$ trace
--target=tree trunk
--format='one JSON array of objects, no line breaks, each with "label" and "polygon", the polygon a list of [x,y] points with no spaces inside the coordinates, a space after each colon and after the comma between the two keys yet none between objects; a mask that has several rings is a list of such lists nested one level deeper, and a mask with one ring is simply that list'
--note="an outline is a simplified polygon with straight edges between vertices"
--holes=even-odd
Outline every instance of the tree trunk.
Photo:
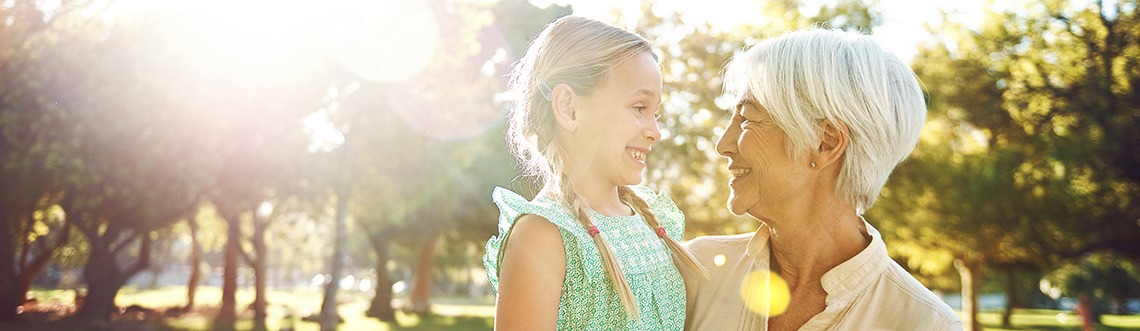
[{"label": "tree trunk", "polygon": [[[27,265],[17,266],[19,267],[15,282],[14,292],[11,293],[13,302],[19,307],[26,301],[27,294],[35,278],[49,263],[54,252],[58,247],[62,246],[62,242],[53,246],[47,251],[36,257]],[[63,236],[68,236],[67,230],[64,230]]]},{"label": "tree trunk", "polygon": [[1096,330],[1100,322],[1100,310],[1095,293],[1096,284],[1100,283],[1105,280],[1097,278],[1098,273],[1093,270],[1094,267],[1086,260],[1083,264],[1087,277],[1083,286],[1079,289],[1077,313],[1081,317],[1082,323],[1082,330],[1089,331]]},{"label": "tree trunk", "polygon": [[325,289],[319,321],[321,331],[334,331],[339,321],[336,302],[336,295],[339,288],[339,281],[342,277],[341,274],[346,253],[345,249],[347,206],[348,195],[346,190],[341,190],[337,196],[337,206],[335,220],[335,230],[334,251],[329,263],[330,275],[330,279]]},{"label": "tree trunk", "polygon": [[54,251],[66,244],[69,240],[71,227],[70,223],[65,222],[62,228],[53,231],[60,231],[56,235],[54,243],[49,246],[41,246],[42,251],[28,262],[31,253],[25,248],[20,255],[19,264],[15,260],[16,251],[13,240],[0,245],[0,281],[0,321],[13,321],[16,317],[17,309],[25,303],[27,294],[36,276],[50,263]]},{"label": "tree trunk", "polygon": [[1090,299],[1091,295],[1087,293],[1082,293],[1078,295],[1078,303],[1077,312],[1082,322],[1082,331],[1096,331],[1096,324],[1099,324],[1099,315],[1095,309],[1096,309]]},{"label": "tree trunk", "polygon": [[240,266],[239,261],[241,233],[239,213],[218,203],[218,211],[220,215],[227,222],[227,240],[225,248],[223,266],[224,270],[223,279],[223,289],[221,306],[214,322],[214,329],[223,331],[234,330],[234,324],[236,320],[236,300],[237,280]]},{"label": "tree trunk", "polygon": [[[14,282],[9,282],[6,279],[11,277],[0,276],[0,322],[8,322],[15,321],[18,315],[17,312],[20,306],[24,303],[25,297],[21,297],[19,293],[15,290]],[[5,261],[0,261],[0,263],[5,263]]]},{"label": "tree trunk", "polygon": [[977,321],[978,311],[978,283],[980,280],[978,276],[981,270],[981,264],[979,263],[960,259],[956,259],[953,264],[960,274],[962,291],[962,303],[963,323],[964,331],[981,331],[980,323]]},{"label": "tree trunk", "polygon": [[337,310],[336,296],[339,288],[339,283],[346,254],[346,238],[347,204],[352,190],[354,150],[355,140],[352,135],[346,135],[345,140],[339,151],[339,165],[341,174],[334,186],[337,202],[333,248],[333,254],[329,263],[330,279],[325,289],[320,315],[318,319],[321,331],[334,331],[340,320]]},{"label": "tree trunk", "polygon": [[393,296],[392,289],[393,281],[390,276],[387,269],[387,264],[389,260],[388,251],[388,244],[389,236],[387,232],[372,235],[372,243],[374,251],[376,255],[376,277],[375,294],[371,302],[370,307],[366,313],[367,316],[376,318],[384,322],[396,322],[395,317],[395,311],[391,303]]},{"label": "tree trunk", "polygon": [[109,321],[112,312],[116,310],[114,302],[118,292],[125,283],[125,278],[118,274],[117,268],[101,265],[88,264],[84,269],[85,281],[88,285],[88,289],[84,302],[77,315],[83,319],[101,322]]},{"label": "tree trunk", "polygon": [[[84,267],[84,280],[88,288],[84,303],[76,315],[81,319],[91,321],[96,328],[103,326],[110,321],[111,313],[116,310],[114,300],[122,286],[132,277],[149,266],[152,240],[148,233],[139,233],[140,238],[120,243],[118,247],[112,248],[110,244],[111,238],[118,238],[117,231],[108,229],[103,236],[95,238],[89,237],[89,253],[88,260]],[[123,271],[118,264],[116,255],[121,248],[134,240],[141,240],[139,256],[134,265]]]},{"label": "tree trunk", "polygon": [[268,280],[266,275],[267,251],[265,240],[265,231],[269,221],[260,216],[255,216],[254,221],[254,233],[251,240],[255,256],[250,262],[254,270],[255,280],[255,299],[252,305],[255,314],[253,331],[262,331],[267,330],[267,326],[266,321],[267,317],[266,308],[267,304],[266,291],[266,284]]},{"label": "tree trunk", "polygon": [[414,313],[423,315],[430,314],[430,296],[432,284],[432,269],[435,253],[436,243],[440,235],[437,233],[430,236],[423,245],[417,263],[413,287],[411,294],[410,310]]},{"label": "tree trunk", "polygon": [[5,322],[14,321],[18,315],[17,310],[23,303],[25,299],[24,294],[18,293],[15,286],[17,277],[15,267],[16,262],[15,257],[16,253],[14,235],[8,228],[11,221],[8,215],[0,215],[0,251],[0,322]]},{"label": "tree trunk", "polygon": [[187,284],[187,303],[184,310],[188,312],[192,310],[195,302],[196,291],[200,281],[201,273],[200,267],[201,261],[201,245],[198,239],[197,229],[198,225],[195,219],[191,218],[187,220],[189,228],[191,240],[190,266],[191,268],[190,277]]},{"label": "tree trunk", "polygon": [[1007,279],[1006,292],[1007,303],[1002,315],[1002,327],[1008,329],[1012,328],[1011,319],[1012,313],[1017,300],[1017,293],[1016,271],[1014,267],[1007,267],[1005,271]]}]

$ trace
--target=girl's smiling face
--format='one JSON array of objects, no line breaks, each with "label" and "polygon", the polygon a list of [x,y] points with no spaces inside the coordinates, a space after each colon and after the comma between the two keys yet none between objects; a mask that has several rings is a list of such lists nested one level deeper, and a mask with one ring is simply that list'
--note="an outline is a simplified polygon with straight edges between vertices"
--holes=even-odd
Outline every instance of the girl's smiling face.
[{"label": "girl's smiling face", "polygon": [[662,76],[658,64],[651,54],[643,52],[615,66],[600,85],[590,95],[580,95],[576,103],[577,113],[577,129],[570,133],[568,148],[573,148],[579,160],[566,160],[573,163],[572,167],[598,176],[609,185],[629,185],[641,183],[642,171],[646,168],[645,157],[652,149],[652,144],[661,138],[657,122],[657,111],[661,102]]}]

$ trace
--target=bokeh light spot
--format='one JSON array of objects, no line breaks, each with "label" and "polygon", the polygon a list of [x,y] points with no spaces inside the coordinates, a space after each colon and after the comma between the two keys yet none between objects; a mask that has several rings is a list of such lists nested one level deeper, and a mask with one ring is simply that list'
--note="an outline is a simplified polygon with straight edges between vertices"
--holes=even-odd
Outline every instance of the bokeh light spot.
[{"label": "bokeh light spot", "polygon": [[778,275],[766,270],[759,270],[751,273],[745,277],[741,285],[740,294],[747,308],[759,315],[764,316],[779,316],[785,312],[790,301],[790,291],[786,282]]},{"label": "bokeh light spot", "polygon": [[724,265],[726,261],[726,258],[724,254],[719,254],[714,257],[713,261],[715,265],[715,266],[720,267]]},{"label": "bokeh light spot", "polygon": [[1063,313],[1057,313],[1055,317],[1057,322],[1060,324],[1067,324],[1069,321],[1069,316]]}]

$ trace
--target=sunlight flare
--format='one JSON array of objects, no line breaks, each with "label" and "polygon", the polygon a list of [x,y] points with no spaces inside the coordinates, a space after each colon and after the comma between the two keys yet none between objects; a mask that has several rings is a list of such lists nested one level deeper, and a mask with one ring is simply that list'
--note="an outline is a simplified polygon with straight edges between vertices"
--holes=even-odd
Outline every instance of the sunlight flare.
[{"label": "sunlight flare", "polygon": [[422,71],[433,59],[435,53],[439,47],[439,29],[436,17],[426,1],[414,0],[386,0],[384,1],[349,1],[343,5],[339,21],[334,25],[335,41],[332,46],[336,59],[347,69],[361,78],[376,82],[399,82],[413,77]]},{"label": "sunlight flare", "polygon": [[779,316],[785,312],[790,302],[790,291],[786,282],[778,275],[767,270],[761,270],[753,272],[747,276],[741,284],[740,295],[746,306],[753,312],[762,316]]}]

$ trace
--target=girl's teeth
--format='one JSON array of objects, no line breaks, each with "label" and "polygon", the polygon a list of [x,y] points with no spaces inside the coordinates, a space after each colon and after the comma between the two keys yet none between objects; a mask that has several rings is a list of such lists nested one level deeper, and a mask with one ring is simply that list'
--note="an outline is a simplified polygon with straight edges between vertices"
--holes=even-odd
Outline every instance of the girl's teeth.
[{"label": "girl's teeth", "polygon": [[740,177],[745,175],[749,173],[751,169],[730,169],[731,173],[733,177]]}]

